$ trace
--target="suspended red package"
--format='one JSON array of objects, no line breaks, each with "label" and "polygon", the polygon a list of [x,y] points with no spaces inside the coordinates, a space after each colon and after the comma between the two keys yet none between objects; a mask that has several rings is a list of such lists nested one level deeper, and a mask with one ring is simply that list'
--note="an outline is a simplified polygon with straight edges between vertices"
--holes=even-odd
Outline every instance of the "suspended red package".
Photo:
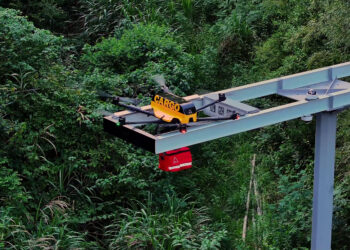
[{"label": "suspended red package", "polygon": [[159,169],[169,172],[175,172],[191,168],[192,166],[192,156],[189,148],[188,147],[184,147],[179,149],[169,151],[159,154]]}]

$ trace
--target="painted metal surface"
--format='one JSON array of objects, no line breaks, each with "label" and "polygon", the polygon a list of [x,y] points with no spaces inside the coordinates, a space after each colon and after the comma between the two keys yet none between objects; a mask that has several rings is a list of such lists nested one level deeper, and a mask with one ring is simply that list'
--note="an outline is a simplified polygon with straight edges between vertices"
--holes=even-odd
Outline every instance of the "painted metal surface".
[{"label": "painted metal surface", "polygon": [[201,126],[188,129],[186,134],[181,134],[177,132],[173,132],[161,135],[156,137],[155,154],[182,147],[196,144],[239,133],[297,118],[308,115],[331,110],[340,109],[346,106],[350,105],[350,89],[345,90],[330,94],[326,96],[320,96],[319,99],[308,101],[304,100],[264,110],[255,114],[249,114],[237,120],[233,120],[211,123]]},{"label": "painted metal surface", "polygon": [[337,116],[336,112],[318,113],[316,120],[315,156],[314,177],[313,200],[312,227],[312,237],[311,250],[327,250],[331,249],[332,218],[333,208],[333,196],[334,174],[335,151],[336,137],[336,132]]},{"label": "painted metal surface", "polygon": [[314,84],[334,80],[332,79],[345,77],[350,75],[350,62],[345,63],[300,73],[283,77],[260,82],[246,85],[239,87],[224,90],[213,93],[225,93],[228,98],[231,98],[237,101],[242,101],[252,99],[269,95],[276,94],[279,89],[293,89],[303,87]]},{"label": "painted metal surface", "polygon": [[304,100],[307,93],[310,89],[311,89],[315,90],[317,95],[325,95],[329,94],[348,89],[350,89],[350,83],[336,79],[332,80],[334,81],[329,81],[321,83],[310,85],[306,87],[299,88],[293,89],[287,89],[289,90],[282,89],[278,90],[277,94],[295,100]]},{"label": "painted metal surface", "polygon": [[[214,117],[227,117],[231,116],[234,112],[238,113],[240,115],[244,115],[254,113],[256,113],[260,111],[259,109],[232,99],[231,98],[227,98],[226,100],[220,103],[211,106],[205,109],[204,108],[204,113],[209,116]],[[216,94],[210,94],[212,95],[207,95],[203,97],[203,105],[206,105],[218,99],[218,95]]]}]

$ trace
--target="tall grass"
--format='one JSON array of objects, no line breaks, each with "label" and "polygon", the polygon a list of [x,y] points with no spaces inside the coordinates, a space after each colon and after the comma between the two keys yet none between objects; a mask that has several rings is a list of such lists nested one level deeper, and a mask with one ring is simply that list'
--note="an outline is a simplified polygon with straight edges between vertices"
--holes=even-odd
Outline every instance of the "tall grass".
[{"label": "tall grass", "polygon": [[192,18],[193,12],[193,1],[191,0],[182,0],[182,5],[184,13],[187,18]]},{"label": "tall grass", "polygon": [[138,209],[134,208],[125,210],[121,217],[110,225],[106,227],[106,236],[108,240],[110,248],[115,249],[138,248],[167,249],[175,249],[179,248],[192,249],[196,248],[209,249],[218,249],[220,246],[220,242],[226,235],[226,231],[222,229],[215,230],[211,223],[205,207],[201,207],[197,208],[194,203],[188,202],[188,197],[180,198],[173,196],[167,196],[166,202],[161,210],[154,209],[151,205],[153,203],[151,196],[145,205],[137,202]]},{"label": "tall grass", "polygon": [[25,227],[20,220],[14,221],[11,210],[6,210],[0,209],[0,249],[19,249],[23,250],[42,249],[94,249],[98,249],[97,243],[89,243],[86,238],[86,233],[78,232],[71,228],[68,221],[68,214],[71,209],[69,204],[63,200],[63,197],[57,197],[41,208],[39,203],[37,216],[33,218],[28,217],[26,223]]},{"label": "tall grass", "polygon": [[85,34],[93,39],[98,37],[111,35],[115,31],[121,28],[127,27],[132,23],[140,22],[149,23],[155,22],[159,23],[163,23],[166,19],[164,15],[160,13],[168,3],[163,0],[146,0],[142,1],[118,0],[80,0],[80,4],[81,8],[79,8],[81,22],[83,23],[83,30]]}]

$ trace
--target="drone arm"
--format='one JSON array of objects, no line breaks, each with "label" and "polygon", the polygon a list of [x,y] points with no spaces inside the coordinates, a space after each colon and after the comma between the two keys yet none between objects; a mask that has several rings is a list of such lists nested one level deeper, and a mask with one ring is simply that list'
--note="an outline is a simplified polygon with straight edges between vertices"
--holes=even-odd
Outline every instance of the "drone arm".
[{"label": "drone arm", "polygon": [[125,108],[129,110],[145,114],[149,116],[155,116],[154,114],[148,111],[144,110],[141,109],[136,107],[124,104],[120,102],[119,103],[119,98],[115,98],[112,103],[115,105],[117,105]]},{"label": "drone arm", "polygon": [[198,112],[205,109],[206,108],[215,104],[226,100],[226,97],[224,93],[223,94],[219,94],[219,99],[213,102],[203,106],[198,109],[197,108],[197,112]]}]

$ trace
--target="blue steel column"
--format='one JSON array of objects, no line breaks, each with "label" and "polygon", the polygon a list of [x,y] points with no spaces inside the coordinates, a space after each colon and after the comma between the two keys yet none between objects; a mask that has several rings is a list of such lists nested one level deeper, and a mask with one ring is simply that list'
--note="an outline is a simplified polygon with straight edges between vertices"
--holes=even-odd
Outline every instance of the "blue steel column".
[{"label": "blue steel column", "polygon": [[312,227],[312,235],[311,250],[318,250],[331,249],[332,218],[333,208],[333,196],[334,174],[335,152],[336,132],[337,116],[336,112],[326,112],[317,114],[316,123],[315,161],[314,172],[313,204]]}]

